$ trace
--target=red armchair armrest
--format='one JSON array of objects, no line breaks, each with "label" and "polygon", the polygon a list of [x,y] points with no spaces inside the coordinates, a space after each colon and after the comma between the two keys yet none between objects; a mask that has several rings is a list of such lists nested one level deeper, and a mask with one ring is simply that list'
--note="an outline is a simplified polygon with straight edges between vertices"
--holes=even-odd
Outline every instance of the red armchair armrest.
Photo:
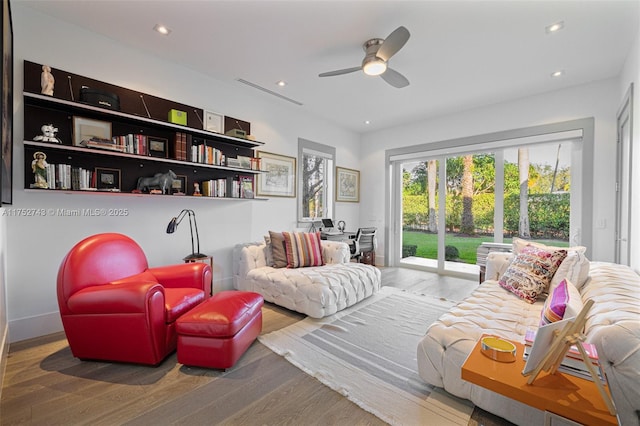
[{"label": "red armchair armrest", "polygon": [[155,282],[128,282],[119,284],[110,284],[87,287],[77,292],[70,296],[67,302],[67,306],[72,314],[108,314],[131,313],[145,313],[152,297],[159,292],[164,298],[164,290],[162,286]]},{"label": "red armchair armrest", "polygon": [[212,275],[211,268],[208,264],[197,262],[179,264],[150,268],[146,271],[151,273],[165,288],[182,288],[189,287],[202,290],[208,293]]}]

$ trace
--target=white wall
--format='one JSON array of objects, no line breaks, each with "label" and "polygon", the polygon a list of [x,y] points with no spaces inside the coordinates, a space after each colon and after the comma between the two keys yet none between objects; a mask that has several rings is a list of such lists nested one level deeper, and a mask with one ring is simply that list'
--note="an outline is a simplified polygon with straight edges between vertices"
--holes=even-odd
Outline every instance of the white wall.
[{"label": "white wall", "polygon": [[[7,208],[128,208],[128,217],[8,217],[7,247],[7,298],[10,341],[16,341],[61,330],[55,287],[56,273],[61,260],[71,246],[86,236],[101,232],[121,232],[134,238],[144,249],[152,266],[178,262],[190,251],[189,229],[180,229],[172,236],[165,233],[167,222],[183,208],[191,208],[197,212],[202,252],[214,256],[214,287],[231,288],[231,252],[236,243],[258,240],[269,230],[290,230],[295,226],[296,204],[293,198],[264,201],[231,201],[178,197],[174,199],[130,196],[68,195],[52,192],[24,192],[23,118],[22,88],[24,59],[172,100],[244,119],[252,123],[252,132],[258,140],[266,142],[262,150],[297,157],[297,141],[299,137],[336,147],[337,165],[359,169],[359,136],[329,123],[308,116],[304,109],[236,83],[226,84],[174,63],[170,63],[55,19],[41,15],[18,2],[12,4],[14,31],[15,89],[14,154],[14,204]],[[335,217],[357,224],[360,206],[349,203],[338,203]]]},{"label": "white wall", "polygon": [[[385,225],[385,193],[379,189],[385,187],[385,175],[379,172],[385,167],[385,150],[394,148],[435,142],[575,119],[595,117],[595,139],[594,156],[601,167],[594,168],[593,209],[594,223],[604,223],[604,228],[593,228],[593,260],[613,261],[614,202],[615,166],[616,111],[620,100],[617,79],[610,79],[568,89],[555,91],[510,102],[503,103],[398,127],[363,135],[362,154],[362,192],[373,196],[365,197],[361,204],[361,221],[376,222],[380,228]],[[381,236],[380,245],[384,247],[385,239]]]},{"label": "white wall", "polygon": [[634,83],[633,104],[633,116],[632,129],[633,133],[632,148],[632,161],[637,166],[631,170],[632,176],[631,186],[632,190],[631,208],[633,213],[631,216],[630,265],[635,271],[640,273],[640,221],[637,214],[640,210],[640,169],[637,167],[640,163],[640,55],[640,31],[639,31],[621,74],[619,92],[620,100],[624,97],[631,83]]}]

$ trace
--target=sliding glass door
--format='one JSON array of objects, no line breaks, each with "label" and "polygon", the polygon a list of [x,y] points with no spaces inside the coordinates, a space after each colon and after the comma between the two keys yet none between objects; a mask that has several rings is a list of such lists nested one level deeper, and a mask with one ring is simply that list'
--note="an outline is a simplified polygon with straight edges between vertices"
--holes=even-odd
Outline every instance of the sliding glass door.
[{"label": "sliding glass door", "polygon": [[400,188],[402,195],[397,217],[401,222],[402,231],[397,254],[401,264],[435,269],[440,272],[477,273],[476,256],[478,246],[484,242],[511,242],[512,238],[518,236],[559,246],[569,245],[571,230],[572,158],[580,158],[572,155],[574,145],[569,141],[520,145],[487,151],[465,152],[455,155],[437,155],[397,162],[402,171]]}]

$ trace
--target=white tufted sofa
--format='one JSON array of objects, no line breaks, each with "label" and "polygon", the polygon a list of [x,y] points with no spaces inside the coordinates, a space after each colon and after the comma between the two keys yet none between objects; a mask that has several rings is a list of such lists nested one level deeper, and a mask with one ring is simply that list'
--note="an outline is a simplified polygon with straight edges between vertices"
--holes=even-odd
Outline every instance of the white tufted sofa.
[{"label": "white tufted sofa", "polygon": [[[523,343],[527,328],[537,328],[544,301],[539,301],[532,305],[519,299],[499,286],[497,280],[509,264],[511,255],[506,253],[491,253],[487,262],[487,279],[468,297],[442,316],[430,327],[417,347],[418,373],[428,383],[443,388],[452,394],[469,400],[484,410],[491,412],[519,425],[542,425],[545,413],[465,381],[461,379],[461,367],[477,341],[483,333],[489,333]],[[608,381],[620,422],[624,426],[638,426],[640,407],[640,277],[628,267],[609,263],[590,262],[589,277],[580,290],[583,302],[591,298],[595,303],[589,312],[585,332],[588,341],[596,344]]]},{"label": "white tufted sofa", "polygon": [[381,284],[381,274],[379,269],[369,265],[350,262],[350,251],[347,243],[323,240],[321,244],[325,265],[321,266],[290,269],[267,266],[266,243],[253,243],[238,245],[234,248],[234,267],[233,278],[234,286],[237,290],[257,292],[263,296],[264,300],[307,315],[314,318],[321,318],[351,306],[377,292]]}]

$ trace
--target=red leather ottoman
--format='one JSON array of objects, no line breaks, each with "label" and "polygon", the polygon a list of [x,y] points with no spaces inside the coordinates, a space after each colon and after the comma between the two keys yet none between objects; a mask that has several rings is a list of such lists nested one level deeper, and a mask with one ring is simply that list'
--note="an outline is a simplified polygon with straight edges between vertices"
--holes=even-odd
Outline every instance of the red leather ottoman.
[{"label": "red leather ottoman", "polygon": [[223,291],[215,294],[210,298],[176,320],[176,330],[178,335],[177,350],[177,361],[185,365],[222,369],[231,368],[248,348],[262,330],[262,315],[263,297],[257,293],[237,291]]}]

